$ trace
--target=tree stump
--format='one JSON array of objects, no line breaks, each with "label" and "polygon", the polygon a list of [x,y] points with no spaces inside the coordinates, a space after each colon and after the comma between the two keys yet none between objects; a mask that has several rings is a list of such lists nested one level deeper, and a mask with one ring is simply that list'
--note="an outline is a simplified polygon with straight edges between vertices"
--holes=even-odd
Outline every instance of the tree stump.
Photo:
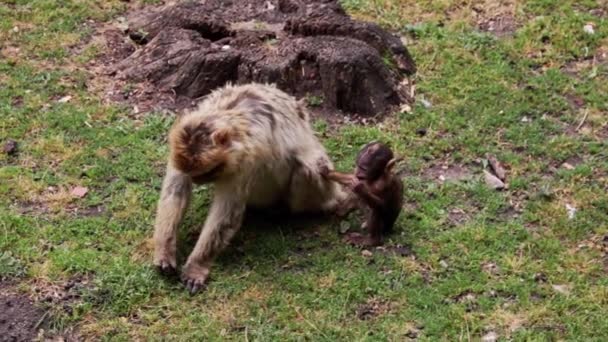
[{"label": "tree stump", "polygon": [[409,90],[401,83],[406,76],[415,73],[414,62],[399,38],[387,32],[375,24],[355,21],[348,16],[336,0],[207,0],[196,2],[184,2],[131,16],[126,34],[141,47],[115,67],[119,77],[137,81],[150,81],[161,89],[172,89],[178,97],[198,98],[227,83],[267,82],[276,83],[279,88],[298,97],[315,98],[318,106],[366,116],[385,113],[392,107],[407,101]]}]

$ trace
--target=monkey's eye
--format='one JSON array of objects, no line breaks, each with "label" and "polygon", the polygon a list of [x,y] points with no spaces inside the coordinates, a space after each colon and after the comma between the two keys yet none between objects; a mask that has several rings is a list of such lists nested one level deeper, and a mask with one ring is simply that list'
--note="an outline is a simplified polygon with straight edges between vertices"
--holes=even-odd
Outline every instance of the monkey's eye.
[{"label": "monkey's eye", "polygon": [[192,177],[193,181],[198,184],[202,184],[213,181],[217,176],[224,168],[224,163],[220,163],[214,167],[209,170],[205,172]]}]

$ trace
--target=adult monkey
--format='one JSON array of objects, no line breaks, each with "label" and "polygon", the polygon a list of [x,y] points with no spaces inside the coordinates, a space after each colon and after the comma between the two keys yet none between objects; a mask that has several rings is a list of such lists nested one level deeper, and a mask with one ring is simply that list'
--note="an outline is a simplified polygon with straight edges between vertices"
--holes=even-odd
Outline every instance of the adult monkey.
[{"label": "adult monkey", "polygon": [[228,85],[211,93],[194,111],[187,113],[176,121],[169,134],[170,153],[157,211],[154,238],[155,243],[154,264],[162,273],[176,273],[176,231],[190,200],[193,184],[214,183],[213,200],[197,243],[183,267],[181,278],[188,291],[195,293],[202,288],[208,277],[213,259],[226,247],[241,225],[246,206],[267,207],[283,201],[294,212],[326,212],[345,211],[353,207],[350,198],[340,186],[321,175],[319,159],[327,167],[333,167],[322,145],[316,138],[309,122],[309,116],[303,105],[290,96],[273,86],[253,83],[239,86]]}]

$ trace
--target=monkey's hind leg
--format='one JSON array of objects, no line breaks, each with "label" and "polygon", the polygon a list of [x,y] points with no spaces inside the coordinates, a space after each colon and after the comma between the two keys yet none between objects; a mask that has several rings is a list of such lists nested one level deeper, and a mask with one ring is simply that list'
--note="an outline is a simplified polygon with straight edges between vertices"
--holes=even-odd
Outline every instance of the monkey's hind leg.
[{"label": "monkey's hind leg", "polygon": [[245,205],[244,196],[239,196],[238,191],[234,191],[216,186],[214,197],[209,213],[197,242],[194,248],[182,270],[182,280],[188,291],[192,294],[196,293],[204,286],[209,274],[211,265],[214,259],[229,243],[241,226],[245,209]]},{"label": "monkey's hind leg", "polygon": [[177,228],[189,203],[192,191],[192,182],[189,176],[181,173],[168,165],[166,175],[163,181],[161,193],[157,208],[154,236],[153,240],[155,246],[153,263],[161,273],[168,275],[176,274],[176,234]]},{"label": "monkey's hind leg", "polygon": [[296,213],[311,212],[338,213],[345,203],[349,201],[349,194],[337,183],[322,176],[319,160],[324,159],[326,165],[331,165],[331,163],[326,155],[321,155],[310,152],[311,156],[306,157],[300,156],[295,164],[291,178],[291,182],[289,186],[289,193],[287,201],[291,210]]}]

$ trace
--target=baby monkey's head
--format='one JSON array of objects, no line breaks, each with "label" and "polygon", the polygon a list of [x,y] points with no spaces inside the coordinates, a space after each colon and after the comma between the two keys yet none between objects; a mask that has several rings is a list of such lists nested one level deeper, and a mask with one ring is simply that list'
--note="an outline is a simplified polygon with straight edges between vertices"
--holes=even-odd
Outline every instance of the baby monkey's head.
[{"label": "baby monkey's head", "polygon": [[390,167],[394,162],[394,156],[392,150],[385,144],[378,142],[370,142],[362,148],[357,157],[355,175],[359,180],[374,181],[381,177],[386,171],[390,171]]}]

